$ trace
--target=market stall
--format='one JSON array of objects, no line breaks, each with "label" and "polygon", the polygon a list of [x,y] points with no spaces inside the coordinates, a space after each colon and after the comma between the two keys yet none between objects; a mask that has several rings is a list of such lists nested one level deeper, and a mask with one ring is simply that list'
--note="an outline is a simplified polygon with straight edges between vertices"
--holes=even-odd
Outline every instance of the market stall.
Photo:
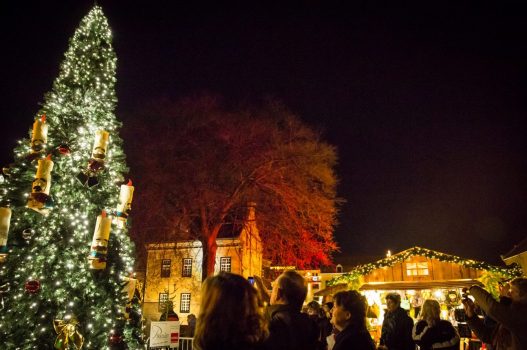
[{"label": "market stall", "polygon": [[357,286],[367,298],[370,308],[377,317],[369,317],[370,330],[373,337],[378,340],[386,306],[384,297],[391,292],[395,292],[401,295],[401,306],[409,311],[410,316],[416,318],[423,301],[430,298],[440,301],[442,312],[442,317],[451,321],[456,326],[455,310],[461,308],[461,289],[476,284],[488,284],[503,278],[508,278],[522,274],[518,267],[511,268],[494,266],[483,262],[477,261],[418,247],[414,247],[374,262],[357,266],[349,272],[328,281],[328,288],[319,292],[322,295],[327,295],[326,290],[338,285],[338,289],[342,289],[342,284]]}]

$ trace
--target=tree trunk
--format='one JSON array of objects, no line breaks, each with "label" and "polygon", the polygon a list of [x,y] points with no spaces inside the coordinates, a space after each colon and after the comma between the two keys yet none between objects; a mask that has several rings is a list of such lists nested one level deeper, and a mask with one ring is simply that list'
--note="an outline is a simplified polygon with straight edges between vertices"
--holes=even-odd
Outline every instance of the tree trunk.
[{"label": "tree trunk", "polygon": [[202,281],[204,281],[208,275],[214,275],[215,267],[215,263],[217,247],[216,239],[218,230],[213,230],[211,235],[208,237],[204,237],[202,244],[203,250],[202,273]]}]

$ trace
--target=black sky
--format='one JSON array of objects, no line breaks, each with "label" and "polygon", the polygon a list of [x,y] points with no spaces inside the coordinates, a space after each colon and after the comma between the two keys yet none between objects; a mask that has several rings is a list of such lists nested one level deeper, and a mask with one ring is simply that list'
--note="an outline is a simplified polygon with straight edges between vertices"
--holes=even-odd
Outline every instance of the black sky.
[{"label": "black sky", "polygon": [[[527,34],[527,16],[520,2],[440,1],[411,2],[388,6],[379,2],[321,1],[255,2],[207,2],[99,0],[114,32],[114,44],[118,59],[118,116],[125,124],[145,102],[161,97],[176,98],[202,91],[219,93],[231,102],[256,100],[270,96],[278,99],[306,121],[325,130],[325,138],[339,148],[340,196],[347,200],[335,235],[345,254],[381,256],[389,249],[395,252],[417,245],[458,255],[498,262],[500,256],[527,235],[526,190]],[[8,163],[16,140],[26,134],[45,92],[50,89],[72,33],[94,2],[90,1],[32,1],[20,3],[15,1],[0,4],[0,41],[3,45],[1,94],[3,113],[0,152],[2,163]],[[133,167],[133,153],[127,155]]]}]

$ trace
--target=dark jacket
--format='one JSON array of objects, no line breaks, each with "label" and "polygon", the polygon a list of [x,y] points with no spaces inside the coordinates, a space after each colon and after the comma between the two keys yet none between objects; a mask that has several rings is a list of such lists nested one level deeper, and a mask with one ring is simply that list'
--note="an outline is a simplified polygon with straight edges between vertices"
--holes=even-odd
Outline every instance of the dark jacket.
[{"label": "dark jacket", "polygon": [[386,313],[383,321],[381,338],[379,344],[387,346],[389,350],[415,350],[415,345],[412,339],[413,320],[410,318],[405,310],[400,307],[395,310],[396,311]]},{"label": "dark jacket", "polygon": [[295,308],[288,305],[272,305],[268,310],[270,319],[269,326],[270,335],[266,342],[266,348],[276,350],[314,350],[316,349],[319,332],[317,324],[306,315]]},{"label": "dark jacket", "polygon": [[218,342],[213,343],[199,347],[195,342],[194,345],[194,349],[207,350],[273,350],[266,347],[266,345],[262,343],[250,343],[252,344],[244,343],[239,343],[234,341],[230,342],[222,342],[218,341]]},{"label": "dark jacket", "polygon": [[485,313],[488,316],[497,322],[496,326],[490,328],[485,326],[482,320],[476,316],[472,318],[467,318],[467,323],[481,341],[492,344],[494,350],[523,350],[527,349],[527,305],[519,303],[511,303],[499,302],[494,299],[491,294],[486,291],[482,288],[477,286],[470,287],[470,293],[474,298],[476,302]]},{"label": "dark jacket", "polygon": [[317,349],[322,350],[328,349],[327,348],[327,342],[326,338],[330,335],[332,334],[333,328],[332,324],[331,324],[329,319],[327,317],[309,316],[310,320],[311,319],[317,324],[318,328],[318,342]]},{"label": "dark jacket", "polygon": [[351,325],[344,329],[335,336],[335,342],[334,346],[332,350],[374,350],[375,346],[373,341],[369,333],[365,327],[359,327]]},{"label": "dark jacket", "polygon": [[449,350],[455,350],[459,349],[460,338],[456,330],[450,322],[445,320],[441,320],[431,328],[426,321],[422,320],[414,325],[412,337],[416,344],[419,345],[420,350],[442,349]]}]

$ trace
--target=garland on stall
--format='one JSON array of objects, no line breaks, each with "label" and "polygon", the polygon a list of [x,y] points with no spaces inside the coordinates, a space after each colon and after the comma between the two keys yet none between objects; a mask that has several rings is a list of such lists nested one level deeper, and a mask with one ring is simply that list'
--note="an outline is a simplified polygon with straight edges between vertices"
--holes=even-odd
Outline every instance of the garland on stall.
[{"label": "garland on stall", "polygon": [[344,283],[351,283],[361,276],[371,273],[375,269],[386,267],[390,267],[398,263],[400,263],[413,256],[424,256],[431,259],[435,259],[443,262],[447,262],[459,264],[465,267],[499,273],[509,278],[518,277],[522,275],[522,271],[520,267],[515,264],[509,267],[499,267],[483,262],[477,261],[470,259],[464,259],[457,256],[446,254],[428,249],[419,247],[414,247],[372,263],[360,265],[354,268],[348,273],[335,277],[327,282],[328,286]]}]

